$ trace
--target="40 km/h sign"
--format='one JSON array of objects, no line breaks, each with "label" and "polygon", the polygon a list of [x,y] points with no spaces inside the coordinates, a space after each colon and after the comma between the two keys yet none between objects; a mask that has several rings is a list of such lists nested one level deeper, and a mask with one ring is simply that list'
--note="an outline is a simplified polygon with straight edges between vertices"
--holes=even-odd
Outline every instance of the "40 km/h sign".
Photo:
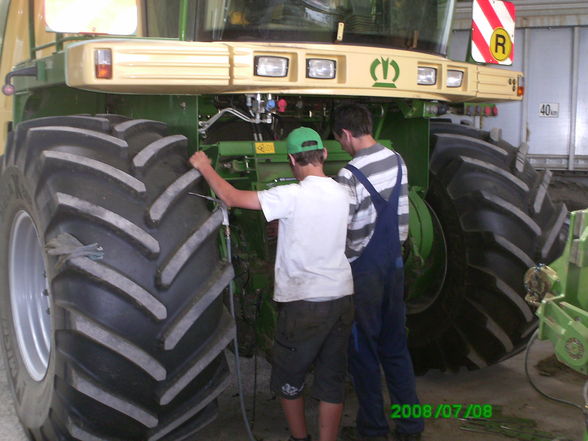
[{"label": "40 km/h sign", "polygon": [[539,117],[552,118],[558,118],[559,116],[559,103],[540,103],[539,106]]},{"label": "40 km/h sign", "polygon": [[471,54],[473,59],[478,62],[508,65],[512,65],[514,52],[515,9],[513,3],[499,0],[474,0],[473,7],[472,34]]}]

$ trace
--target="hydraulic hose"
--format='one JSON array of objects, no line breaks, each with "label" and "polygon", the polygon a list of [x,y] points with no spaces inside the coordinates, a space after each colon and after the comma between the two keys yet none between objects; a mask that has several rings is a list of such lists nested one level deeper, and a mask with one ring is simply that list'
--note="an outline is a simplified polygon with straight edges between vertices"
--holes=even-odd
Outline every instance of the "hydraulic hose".
[{"label": "hydraulic hose", "polygon": [[[529,373],[528,366],[528,358],[531,347],[538,335],[539,332],[538,328],[533,334],[528,343],[526,349],[525,353],[524,362],[525,373],[528,380],[532,387],[540,394],[546,398],[557,402],[571,406],[577,408],[585,414],[586,409],[578,404],[562,399],[552,396],[540,390],[531,377]],[[584,387],[584,398],[585,402],[588,402],[586,398],[588,390],[588,381]]]}]

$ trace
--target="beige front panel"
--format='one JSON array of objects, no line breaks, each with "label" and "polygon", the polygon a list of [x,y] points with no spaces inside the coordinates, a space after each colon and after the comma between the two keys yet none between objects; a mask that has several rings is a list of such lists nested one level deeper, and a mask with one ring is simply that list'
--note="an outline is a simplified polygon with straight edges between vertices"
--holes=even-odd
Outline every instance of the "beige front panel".
[{"label": "beige front panel", "polygon": [[[175,93],[180,94],[268,92],[281,94],[346,95],[415,98],[459,102],[519,99],[509,83],[516,80],[517,74],[463,63],[458,63],[436,56],[413,52],[376,48],[336,45],[207,43],[145,40],[97,40],[74,45],[67,50],[67,82],[70,86],[93,90],[127,93]],[[255,56],[274,56],[287,58],[289,63],[288,76],[281,78],[262,77],[254,75]],[[325,58],[337,61],[337,78],[326,80],[307,78],[305,61],[310,58]],[[113,79],[95,79],[93,60],[95,49],[112,49],[113,67]],[[419,67],[437,68],[438,81],[435,85],[417,85],[417,72]],[[448,68],[464,71],[464,82],[461,87],[450,88],[445,85]]]}]

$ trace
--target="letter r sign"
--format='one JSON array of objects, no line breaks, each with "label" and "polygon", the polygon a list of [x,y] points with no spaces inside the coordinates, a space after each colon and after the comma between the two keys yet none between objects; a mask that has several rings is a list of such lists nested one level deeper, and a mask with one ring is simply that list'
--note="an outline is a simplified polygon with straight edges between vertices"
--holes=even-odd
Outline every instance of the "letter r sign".
[{"label": "letter r sign", "polygon": [[471,54],[473,59],[478,62],[508,65],[512,64],[514,55],[515,9],[513,3],[499,0],[474,0],[473,5]]}]

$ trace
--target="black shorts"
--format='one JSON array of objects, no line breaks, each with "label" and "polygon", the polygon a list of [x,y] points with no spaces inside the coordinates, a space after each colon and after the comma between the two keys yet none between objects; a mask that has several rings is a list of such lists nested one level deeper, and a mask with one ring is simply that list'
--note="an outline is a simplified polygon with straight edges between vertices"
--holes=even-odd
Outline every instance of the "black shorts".
[{"label": "black shorts", "polygon": [[349,295],[338,299],[320,302],[300,301],[279,303],[277,326],[272,358],[271,389],[278,395],[287,399],[294,399],[300,396],[304,387],[305,377],[314,363],[314,380],[312,397],[330,403],[342,403],[344,396],[344,382],[347,370],[347,358],[348,344],[354,315],[352,297]]}]

